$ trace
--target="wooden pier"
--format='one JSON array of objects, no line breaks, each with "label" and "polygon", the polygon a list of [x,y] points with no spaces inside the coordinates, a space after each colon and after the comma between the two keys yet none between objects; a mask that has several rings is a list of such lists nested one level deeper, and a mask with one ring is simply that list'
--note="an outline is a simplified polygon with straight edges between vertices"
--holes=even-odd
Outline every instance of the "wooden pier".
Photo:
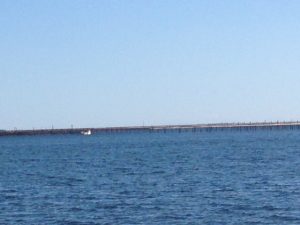
[{"label": "wooden pier", "polygon": [[170,131],[177,132],[183,132],[187,131],[196,132],[207,131],[205,132],[218,131],[230,130],[245,131],[265,130],[286,129],[293,130],[300,129],[300,121],[293,121],[291,122],[273,122],[237,123],[219,123],[203,124],[181,125],[173,125],[151,126],[143,126],[121,127],[115,127],[93,128],[79,128],[57,129],[47,129],[25,130],[0,130],[0,136],[9,136],[32,135],[42,135],[77,134],[81,134],[82,131],[91,130],[92,133],[107,133],[130,132],[136,132],[140,131],[153,132],[166,132]]}]

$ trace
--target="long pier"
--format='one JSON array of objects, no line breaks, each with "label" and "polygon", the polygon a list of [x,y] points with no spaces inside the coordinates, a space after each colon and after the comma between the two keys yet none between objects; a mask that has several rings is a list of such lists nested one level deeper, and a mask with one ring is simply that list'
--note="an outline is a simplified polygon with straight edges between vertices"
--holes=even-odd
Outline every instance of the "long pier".
[{"label": "long pier", "polygon": [[259,130],[263,129],[267,130],[282,129],[288,129],[292,130],[296,129],[300,129],[300,121],[292,121],[290,122],[266,122],[230,123],[217,123],[203,124],[181,125],[172,125],[150,126],[142,126],[120,127],[114,127],[92,128],[78,128],[56,129],[52,129],[18,130],[0,130],[0,136],[9,136],[32,135],[47,135],[70,134],[81,134],[81,132],[89,130],[93,133],[112,133],[123,132],[138,131],[159,132],[176,131],[180,132],[189,131],[195,132],[200,131],[208,131],[237,130]]}]

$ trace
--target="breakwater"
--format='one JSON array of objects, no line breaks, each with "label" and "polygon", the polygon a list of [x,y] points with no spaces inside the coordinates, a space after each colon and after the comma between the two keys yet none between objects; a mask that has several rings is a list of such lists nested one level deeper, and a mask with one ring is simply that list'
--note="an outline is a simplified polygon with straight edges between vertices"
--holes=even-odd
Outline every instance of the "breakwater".
[{"label": "breakwater", "polygon": [[150,126],[142,126],[120,127],[114,127],[92,128],[77,128],[55,129],[14,130],[0,130],[0,136],[8,136],[31,135],[46,135],[69,134],[81,134],[81,132],[89,130],[93,133],[105,132],[107,133],[124,132],[137,131],[160,132],[165,132],[169,131],[182,132],[188,131],[197,132],[205,131],[210,132],[210,131],[235,130],[250,130],[267,129],[271,130],[276,129],[300,129],[300,121],[293,121],[291,122],[257,122],[253,123],[249,122],[239,123],[217,123],[203,124],[181,125],[172,125]]}]

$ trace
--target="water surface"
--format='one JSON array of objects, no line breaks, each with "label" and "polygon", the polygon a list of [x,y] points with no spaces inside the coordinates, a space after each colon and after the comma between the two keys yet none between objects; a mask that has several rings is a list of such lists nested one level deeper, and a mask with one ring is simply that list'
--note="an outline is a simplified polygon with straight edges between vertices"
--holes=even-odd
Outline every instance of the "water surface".
[{"label": "water surface", "polygon": [[91,136],[69,135],[43,136],[0,137],[0,224],[150,224],[292,224],[300,224],[300,131],[276,130],[274,131],[255,131],[190,132],[149,133],[145,132],[104,134],[96,134]]}]

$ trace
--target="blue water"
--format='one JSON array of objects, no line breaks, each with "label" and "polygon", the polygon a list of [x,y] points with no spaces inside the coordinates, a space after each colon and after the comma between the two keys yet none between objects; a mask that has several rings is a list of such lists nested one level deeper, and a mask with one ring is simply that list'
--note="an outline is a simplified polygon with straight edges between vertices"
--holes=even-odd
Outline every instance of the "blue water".
[{"label": "blue water", "polygon": [[300,131],[239,131],[168,133],[132,133],[98,134],[90,136],[70,135],[44,136],[0,137],[0,224],[205,224],[300,224]]}]

